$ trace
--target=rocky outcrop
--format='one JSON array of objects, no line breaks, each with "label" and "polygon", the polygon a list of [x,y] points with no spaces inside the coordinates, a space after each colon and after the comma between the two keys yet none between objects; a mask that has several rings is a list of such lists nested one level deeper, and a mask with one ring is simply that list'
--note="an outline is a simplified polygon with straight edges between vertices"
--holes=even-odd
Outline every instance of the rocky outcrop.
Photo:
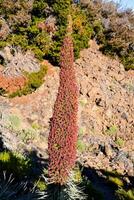
[{"label": "rocky outcrop", "polygon": [[3,50],[0,51],[0,55],[4,60],[5,64],[5,68],[3,69],[2,74],[5,76],[15,77],[23,75],[24,72],[32,73],[33,72],[38,72],[40,69],[40,65],[38,61],[34,56],[34,55],[31,51],[23,52],[20,47],[16,48],[14,48],[10,46],[6,46]]},{"label": "rocky outcrop", "polygon": [[125,73],[124,66],[117,61],[103,55],[99,52],[98,47],[95,42],[91,41],[91,48],[83,50],[81,53],[81,57],[76,62],[77,74],[80,90],[80,108],[81,112],[80,116],[80,127],[84,127],[86,133],[95,134],[104,133],[102,134],[110,135],[112,139],[117,139],[120,137],[127,142],[133,140],[134,125],[134,100],[133,102],[134,94],[134,71],[126,72]]}]

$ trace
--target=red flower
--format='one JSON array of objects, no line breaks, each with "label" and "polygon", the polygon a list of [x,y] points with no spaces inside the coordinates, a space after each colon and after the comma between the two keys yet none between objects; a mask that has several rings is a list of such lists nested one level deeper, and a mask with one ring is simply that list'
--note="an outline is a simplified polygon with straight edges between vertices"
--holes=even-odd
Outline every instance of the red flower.
[{"label": "red flower", "polygon": [[71,36],[66,36],[64,40],[62,49],[61,50],[61,59],[60,84],[56,101],[54,107],[54,112],[52,117],[50,130],[48,142],[49,164],[49,172],[50,180],[56,183],[61,185],[65,184],[69,176],[69,174],[75,163],[76,157],[77,132],[78,132],[77,122],[78,100],[78,91],[75,74],[74,61],[73,44]]}]

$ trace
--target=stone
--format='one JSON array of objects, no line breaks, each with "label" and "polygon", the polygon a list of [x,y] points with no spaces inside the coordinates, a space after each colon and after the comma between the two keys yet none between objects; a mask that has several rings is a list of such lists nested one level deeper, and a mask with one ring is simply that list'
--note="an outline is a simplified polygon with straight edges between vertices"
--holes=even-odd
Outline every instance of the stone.
[{"label": "stone", "polygon": [[111,156],[112,158],[113,152],[111,146],[109,144],[105,144],[104,149],[105,155],[110,158]]}]

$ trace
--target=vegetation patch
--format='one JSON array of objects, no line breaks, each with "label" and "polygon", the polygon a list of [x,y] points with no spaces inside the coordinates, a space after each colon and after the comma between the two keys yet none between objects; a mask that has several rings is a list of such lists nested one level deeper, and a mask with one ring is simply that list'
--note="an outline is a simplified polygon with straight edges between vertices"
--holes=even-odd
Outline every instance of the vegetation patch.
[{"label": "vegetation patch", "polygon": [[14,130],[18,130],[21,126],[21,119],[16,115],[9,115],[8,119],[9,123],[9,127]]},{"label": "vegetation patch", "polygon": [[124,146],[125,142],[122,138],[118,137],[115,141],[115,142],[120,148]]},{"label": "vegetation patch", "polygon": [[29,94],[33,92],[43,84],[44,80],[44,76],[46,75],[47,71],[47,67],[43,65],[42,65],[40,70],[39,72],[35,72],[31,73],[24,72],[25,77],[27,78],[27,82],[23,89],[19,90],[18,90],[15,92],[9,95],[10,98],[12,98],[16,96],[17,96],[21,97],[20,96]]},{"label": "vegetation patch", "polygon": [[125,190],[121,188],[116,191],[117,200],[134,200],[134,189]]},{"label": "vegetation patch", "polygon": [[108,127],[106,131],[107,134],[111,136],[116,135],[118,131],[118,127],[115,125],[111,125],[113,126]]},{"label": "vegetation patch", "polygon": [[80,139],[77,141],[77,147],[78,151],[82,153],[83,152],[85,151],[87,147],[85,143]]}]

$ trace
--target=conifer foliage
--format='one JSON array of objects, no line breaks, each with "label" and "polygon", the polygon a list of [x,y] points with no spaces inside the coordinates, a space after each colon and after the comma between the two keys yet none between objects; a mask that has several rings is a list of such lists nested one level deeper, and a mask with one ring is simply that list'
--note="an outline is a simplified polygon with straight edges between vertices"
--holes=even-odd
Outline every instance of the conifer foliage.
[{"label": "conifer foliage", "polygon": [[64,39],[63,44],[61,51],[61,60],[60,64],[61,68],[60,75],[60,84],[56,101],[54,106],[54,110],[53,117],[51,121],[51,126],[48,143],[49,163],[49,172],[50,180],[55,183],[62,185],[66,184],[69,177],[69,174],[75,163],[76,157],[76,153],[77,133],[78,129],[77,124],[78,99],[78,91],[75,74],[75,69],[73,64],[74,60],[73,45],[71,34],[67,34]]}]

